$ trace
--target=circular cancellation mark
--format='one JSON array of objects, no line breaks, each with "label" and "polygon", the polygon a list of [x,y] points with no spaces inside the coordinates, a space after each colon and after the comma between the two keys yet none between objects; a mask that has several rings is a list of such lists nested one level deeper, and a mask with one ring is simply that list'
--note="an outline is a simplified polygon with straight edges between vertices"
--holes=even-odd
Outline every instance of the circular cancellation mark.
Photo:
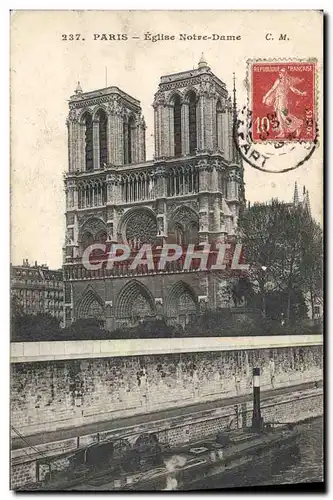
[{"label": "circular cancellation mark", "polygon": [[300,166],[310,159],[314,152],[318,144],[318,129],[316,125],[315,129],[316,131],[313,141],[298,140],[292,137],[293,140],[269,141],[268,136],[262,137],[266,139],[259,142],[254,142],[252,135],[253,125],[252,112],[245,105],[236,117],[234,117],[233,130],[234,141],[241,158],[255,169],[270,173],[282,173],[290,171]]}]

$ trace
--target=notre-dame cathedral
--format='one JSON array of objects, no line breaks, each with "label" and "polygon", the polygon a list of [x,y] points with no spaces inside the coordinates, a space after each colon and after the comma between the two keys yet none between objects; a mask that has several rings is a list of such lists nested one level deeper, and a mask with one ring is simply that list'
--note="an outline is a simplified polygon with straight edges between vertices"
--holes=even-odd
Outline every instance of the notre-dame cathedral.
[{"label": "notre-dame cathedral", "polygon": [[227,280],[213,272],[196,270],[184,271],[172,268],[157,272],[140,269],[131,270],[125,266],[115,269],[102,268],[96,271],[86,269],[82,262],[82,252],[94,242],[123,242],[131,246],[134,252],[142,243],[160,244],[173,241],[185,246],[190,243],[224,241],[235,234],[240,207],[244,202],[243,168],[233,142],[233,107],[235,103],[229,95],[226,86],[212,71],[202,55],[197,69],[162,76],[153,101],[155,153],[153,160],[146,160],[145,139],[146,126],[139,101],[116,87],[109,87],[89,92],[83,92],[79,83],[69,102],[69,113],[67,121],[69,169],[65,176],[66,206],[66,239],[64,248],[65,312],[66,325],[80,318],[98,317],[109,330],[125,325],[133,325],[141,319],[164,316],[168,321],[184,325],[195,314],[203,308],[229,307],[231,299]]}]

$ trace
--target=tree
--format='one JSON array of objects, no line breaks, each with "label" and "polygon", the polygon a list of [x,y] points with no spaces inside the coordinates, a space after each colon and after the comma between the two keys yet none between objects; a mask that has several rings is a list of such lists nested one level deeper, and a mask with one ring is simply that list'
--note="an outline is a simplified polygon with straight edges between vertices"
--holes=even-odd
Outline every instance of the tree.
[{"label": "tree", "polygon": [[287,325],[291,320],[291,312],[295,316],[295,300],[299,302],[300,311],[304,302],[304,295],[310,294],[314,301],[321,294],[322,286],[321,282],[322,272],[322,233],[320,227],[311,217],[308,211],[301,206],[293,206],[275,201],[271,205],[255,204],[244,212],[239,222],[239,227],[246,261],[250,266],[249,277],[257,288],[262,300],[263,315],[266,316],[267,298],[267,292],[279,292],[284,304],[284,315]]},{"label": "tree", "polygon": [[265,298],[267,289],[275,286],[275,266],[278,259],[278,252],[281,242],[281,234],[283,229],[281,222],[281,214],[283,208],[277,200],[273,200],[271,205],[256,203],[246,210],[244,210],[239,220],[239,229],[246,263],[250,265],[249,272],[249,278],[252,283],[254,292],[260,293],[262,304],[261,306],[264,317],[266,314]]},{"label": "tree", "polygon": [[34,315],[26,314],[22,314],[16,316],[12,323],[11,333],[12,341],[21,342],[37,341],[58,340],[59,334],[60,333],[59,320],[48,313],[42,313]]},{"label": "tree", "polygon": [[23,307],[19,298],[16,294],[12,294],[11,297],[11,320],[14,321],[15,321],[17,317],[23,316],[24,312]]}]

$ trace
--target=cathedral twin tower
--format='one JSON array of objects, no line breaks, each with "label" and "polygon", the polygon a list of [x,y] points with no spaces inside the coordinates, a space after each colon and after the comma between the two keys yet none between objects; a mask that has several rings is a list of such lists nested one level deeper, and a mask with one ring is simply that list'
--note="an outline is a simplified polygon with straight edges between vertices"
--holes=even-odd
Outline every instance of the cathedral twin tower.
[{"label": "cathedral twin tower", "polygon": [[129,244],[135,251],[142,243],[161,244],[172,241],[184,245],[191,243],[222,241],[235,233],[240,206],[244,201],[243,171],[232,138],[233,113],[232,104],[224,83],[214,75],[202,56],[197,69],[169,75],[162,76],[153,102],[155,151],[154,160],[146,161],[145,138],[146,125],[141,112],[140,102],[116,87],[111,87],[90,92],[83,92],[79,83],[69,102],[69,115],[67,120],[69,169],[65,177],[66,203],[66,238],[64,250],[65,290],[65,312],[66,324],[83,317],[98,317],[110,330],[125,324],[133,325],[140,319],[162,315],[170,322],[186,324],[198,310],[202,301],[212,307],[217,307],[216,286],[212,284],[213,277],[202,271],[183,273],[173,267],[157,275],[142,269],[133,271],[127,267],[94,271],[85,269],[81,261],[83,251],[94,242],[104,243],[114,241]]}]

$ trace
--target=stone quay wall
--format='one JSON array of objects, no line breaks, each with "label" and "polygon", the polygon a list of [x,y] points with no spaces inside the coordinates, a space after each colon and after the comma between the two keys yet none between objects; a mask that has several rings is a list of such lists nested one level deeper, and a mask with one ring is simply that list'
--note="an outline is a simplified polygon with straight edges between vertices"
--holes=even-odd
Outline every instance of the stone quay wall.
[{"label": "stone quay wall", "polygon": [[[148,421],[141,424],[119,429],[64,440],[56,442],[39,445],[33,449],[29,448],[12,450],[11,479],[12,490],[38,481],[42,481],[48,471],[65,470],[69,467],[69,456],[79,447],[83,447],[95,442],[129,436],[151,432],[155,432],[160,442],[168,443],[171,448],[198,441],[212,435],[227,427],[231,430],[245,428],[251,426],[253,405],[251,400],[216,408],[212,410],[193,413],[157,421]],[[269,422],[274,426],[299,422],[323,415],[323,397],[321,388],[300,390],[264,398],[261,405],[261,412],[265,422]],[[48,455],[50,467],[45,466],[43,458]]]},{"label": "stone quay wall", "polygon": [[[236,396],[252,393],[252,367],[261,367],[261,386],[263,390],[322,380],[323,376],[322,336],[312,336],[317,338],[312,342],[302,342],[302,338],[295,339],[295,345],[290,345],[290,338],[285,340],[285,345],[279,340],[268,341],[269,337],[260,338],[260,346],[253,345],[253,339],[244,340],[235,351],[235,340],[216,339],[216,347],[208,346],[211,350],[205,351],[208,339],[201,339],[203,352],[199,352],[200,346],[196,345],[197,352],[172,352],[171,346],[165,354],[144,354],[144,349],[137,355],[129,354],[123,355],[119,349],[116,356],[90,357],[84,353],[79,360],[76,353],[72,359],[64,358],[43,361],[32,355],[32,344],[26,357],[30,360],[23,363],[24,355],[13,356],[11,368],[11,425],[25,436],[38,433],[120,418]],[[153,349],[154,340],[149,339],[149,350]],[[280,347],[274,347],[274,342],[280,342]],[[155,343],[160,346],[160,338]],[[165,339],[171,341],[180,339]]]}]

